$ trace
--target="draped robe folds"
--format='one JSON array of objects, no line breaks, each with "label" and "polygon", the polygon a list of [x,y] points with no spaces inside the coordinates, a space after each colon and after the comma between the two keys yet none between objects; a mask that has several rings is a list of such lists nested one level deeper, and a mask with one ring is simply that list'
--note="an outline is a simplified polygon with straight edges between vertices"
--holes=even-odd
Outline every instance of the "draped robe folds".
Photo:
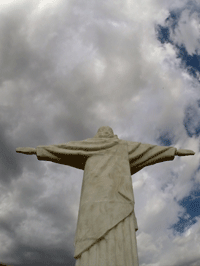
[{"label": "draped robe folds", "polygon": [[177,149],[173,147],[160,146],[122,140],[119,140],[116,134],[113,138],[93,138],[80,141],[73,141],[59,145],[39,146],[35,149],[38,160],[52,161],[53,162],[70,166],[84,170],[79,210],[76,233],[74,245],[75,249],[74,258],[79,259],[82,253],[94,245],[114,227],[131,214],[133,214],[133,219],[135,231],[138,230],[137,220],[134,211],[134,203],[135,205],[131,176],[146,166],[155,164],[160,162],[173,160]]}]

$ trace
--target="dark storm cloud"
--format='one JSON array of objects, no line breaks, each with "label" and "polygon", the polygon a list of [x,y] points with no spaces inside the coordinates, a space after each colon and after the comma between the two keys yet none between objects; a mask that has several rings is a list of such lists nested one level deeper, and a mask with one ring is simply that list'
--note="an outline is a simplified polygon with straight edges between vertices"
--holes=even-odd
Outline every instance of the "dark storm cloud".
[{"label": "dark storm cloud", "polygon": [[[33,50],[31,48],[27,41],[27,31],[26,26],[33,7],[32,2],[34,1],[31,1],[23,6],[19,5],[15,5],[15,7],[7,12],[1,12],[0,21],[0,27],[1,45],[0,49],[1,57],[0,65],[1,69],[1,83],[5,80],[17,80],[20,78],[30,78],[30,73],[34,75],[38,78],[40,72],[38,68],[41,64],[40,65],[39,59],[37,53]],[[31,67],[31,65],[37,67],[37,68]]]}]

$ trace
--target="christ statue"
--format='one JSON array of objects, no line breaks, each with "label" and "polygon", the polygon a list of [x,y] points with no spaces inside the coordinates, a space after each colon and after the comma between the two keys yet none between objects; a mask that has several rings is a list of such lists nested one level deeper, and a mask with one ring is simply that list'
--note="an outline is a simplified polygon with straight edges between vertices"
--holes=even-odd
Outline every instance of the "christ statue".
[{"label": "christ statue", "polygon": [[62,164],[84,170],[81,193],[76,233],[74,241],[76,266],[139,266],[136,237],[136,232],[138,229],[137,221],[134,210],[134,203],[135,205],[131,176],[147,166],[166,161],[174,160],[175,155],[181,156],[192,155],[196,154],[192,150],[178,149],[168,146],[161,146],[123,140],[119,139],[117,135],[114,135],[112,128],[105,126],[99,128],[96,135],[92,138],[87,139],[80,141],[73,141],[57,145],[39,146],[35,148],[17,148],[16,152],[30,155],[35,154],[38,160],[50,161],[56,163]]}]

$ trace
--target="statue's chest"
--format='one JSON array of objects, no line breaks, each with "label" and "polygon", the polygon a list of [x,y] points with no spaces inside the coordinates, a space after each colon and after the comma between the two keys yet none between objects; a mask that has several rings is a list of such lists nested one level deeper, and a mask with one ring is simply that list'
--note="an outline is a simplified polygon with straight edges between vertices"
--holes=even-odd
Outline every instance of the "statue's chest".
[{"label": "statue's chest", "polygon": [[95,155],[91,157],[87,160],[84,172],[82,187],[82,196],[84,199],[84,201],[100,199],[104,200],[110,197],[112,197],[116,194],[118,190],[120,185],[124,178],[126,176],[130,177],[130,164],[129,166],[127,147],[126,145],[120,145],[120,144],[105,151],[100,151],[99,154]]}]

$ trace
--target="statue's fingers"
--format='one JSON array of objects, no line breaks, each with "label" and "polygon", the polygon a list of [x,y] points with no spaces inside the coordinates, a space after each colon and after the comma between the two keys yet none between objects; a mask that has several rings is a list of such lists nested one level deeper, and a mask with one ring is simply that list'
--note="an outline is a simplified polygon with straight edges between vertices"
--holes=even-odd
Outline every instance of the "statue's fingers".
[{"label": "statue's fingers", "polygon": [[29,155],[36,154],[36,149],[35,148],[27,147],[20,147],[16,149],[17,154],[18,153],[21,153]]},{"label": "statue's fingers", "polygon": [[194,151],[185,149],[186,150],[183,150],[185,155],[194,155],[196,153]]},{"label": "statue's fingers", "polygon": [[16,149],[16,152],[20,153],[29,154],[30,152],[30,148],[28,147],[20,147]]},{"label": "statue's fingers", "polygon": [[188,154],[190,155],[194,155],[196,153],[194,151],[190,150],[188,150]]},{"label": "statue's fingers", "polygon": [[16,149],[17,154],[18,153],[22,153],[23,152],[22,149],[24,148],[19,148],[21,147],[17,148]]},{"label": "statue's fingers", "polygon": [[185,149],[180,149],[177,151],[177,155],[182,156],[194,155],[196,153],[194,151]]}]

